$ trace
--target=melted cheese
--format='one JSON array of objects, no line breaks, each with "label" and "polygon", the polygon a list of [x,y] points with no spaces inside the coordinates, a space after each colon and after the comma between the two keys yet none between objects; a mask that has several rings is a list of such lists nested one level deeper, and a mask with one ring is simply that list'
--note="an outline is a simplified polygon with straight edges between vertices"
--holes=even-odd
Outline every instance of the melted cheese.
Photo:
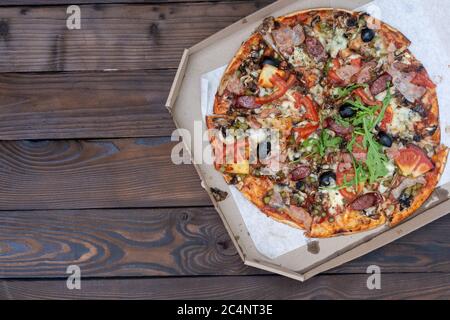
[{"label": "melted cheese", "polygon": [[337,214],[337,208],[342,208],[344,205],[344,198],[340,192],[337,190],[325,189],[320,192],[323,194],[328,204],[330,214]]},{"label": "melted cheese", "polygon": [[322,104],[324,103],[324,91],[323,87],[319,84],[318,84],[309,90],[311,90],[311,93],[317,103],[321,105]]},{"label": "melted cheese", "polygon": [[392,122],[389,126],[389,131],[393,134],[403,139],[412,139],[414,136],[414,126],[416,122],[422,121],[420,115],[408,108],[396,105],[394,102],[391,106],[393,109],[394,113]]},{"label": "melted cheese", "polygon": [[348,45],[348,40],[345,38],[344,33],[345,33],[343,29],[336,29],[333,39],[328,43],[327,47],[326,47],[332,58],[336,58],[339,52],[340,51],[346,49]]},{"label": "melted cheese", "polygon": [[289,57],[289,61],[294,67],[298,67],[311,65],[315,63],[314,62],[304,50],[300,47],[296,47],[293,54]]}]

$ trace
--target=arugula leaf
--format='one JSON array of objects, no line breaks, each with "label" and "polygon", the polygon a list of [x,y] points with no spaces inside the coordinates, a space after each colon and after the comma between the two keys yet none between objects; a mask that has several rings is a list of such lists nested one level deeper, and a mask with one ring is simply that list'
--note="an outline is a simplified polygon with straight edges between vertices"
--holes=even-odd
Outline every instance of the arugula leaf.
[{"label": "arugula leaf", "polygon": [[383,100],[383,104],[381,107],[373,106],[365,106],[359,98],[354,101],[351,100],[345,101],[354,107],[354,109],[358,111],[356,116],[352,120],[352,124],[354,128],[352,139],[346,148],[351,154],[356,143],[357,136],[363,136],[363,147],[367,149],[367,159],[364,164],[358,164],[354,163],[355,177],[352,182],[354,185],[358,185],[362,181],[368,181],[372,184],[378,180],[378,179],[387,175],[388,171],[386,167],[389,160],[383,152],[382,146],[377,141],[374,131],[378,124],[383,120],[386,111],[391,101],[392,97],[390,90],[390,86],[388,83],[388,91],[386,96]]},{"label": "arugula leaf", "polygon": [[302,146],[306,148],[312,147],[314,153],[318,153],[319,154],[323,157],[328,149],[336,149],[342,142],[343,141],[341,137],[334,137],[330,135],[327,129],[323,129],[320,134],[318,139],[316,138],[310,138],[305,141]]},{"label": "arugula leaf", "polygon": [[354,84],[356,85],[351,85],[344,88],[336,88],[335,98],[340,99],[350,95],[353,91],[359,88],[363,87],[365,88],[369,86],[366,84]]},{"label": "arugula leaf", "polygon": [[392,95],[391,93],[390,86],[388,83],[388,87],[386,96],[383,100],[383,106],[381,111],[379,115],[375,121],[373,125],[372,131],[381,121],[382,121],[385,115],[385,113],[392,99]]}]

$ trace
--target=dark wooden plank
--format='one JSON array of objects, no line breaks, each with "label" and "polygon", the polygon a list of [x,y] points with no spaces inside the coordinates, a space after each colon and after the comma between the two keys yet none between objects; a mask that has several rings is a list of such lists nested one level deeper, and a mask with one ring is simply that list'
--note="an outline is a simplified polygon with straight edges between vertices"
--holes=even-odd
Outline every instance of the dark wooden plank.
[{"label": "dark wooden plank", "polygon": [[[75,3],[80,5],[81,4],[120,4],[153,4],[176,3],[203,2],[220,2],[225,0],[79,0],[75,1],[67,0],[2,0],[0,6],[37,6],[60,5],[71,5]],[[236,2],[246,0],[232,0]]]},{"label": "dark wooden plank", "polygon": [[93,70],[118,69],[124,70],[137,69],[177,68],[184,48],[189,47],[245,16],[272,2],[272,0],[176,4],[136,5],[81,5],[81,30],[68,30],[66,26],[67,6],[5,7],[0,12],[0,72],[56,71]]},{"label": "dark wooden plank", "polygon": [[65,277],[67,266],[78,265],[81,269],[84,277],[216,275],[236,275],[263,273],[255,269],[245,267],[227,234],[219,217],[213,208],[190,208],[185,209],[163,209],[147,210],[141,209],[107,210],[8,212],[0,212],[0,278],[30,278],[37,277],[58,278]]},{"label": "dark wooden plank", "polygon": [[[75,264],[80,266],[84,277],[169,276],[214,275],[249,275],[264,274],[261,270],[245,267],[239,257],[219,217],[214,208],[147,209],[59,211],[0,212],[0,278],[64,278],[67,266]],[[450,273],[450,242],[448,231],[450,227],[450,215],[418,231],[361,258],[330,271],[326,274],[365,274],[368,266],[378,265],[384,273],[419,273],[423,272]]]},{"label": "dark wooden plank", "polygon": [[175,73],[174,70],[154,70],[148,71],[65,73],[40,73],[36,74],[18,73],[0,74],[0,140],[44,139],[103,138],[161,136],[170,136],[175,128],[170,115],[164,106]]},{"label": "dark wooden plank", "polygon": [[171,160],[171,151],[174,144],[167,142],[168,138],[154,138],[152,139],[127,139],[92,141],[13,141],[0,143],[0,209],[5,210],[103,208],[195,206],[210,205],[209,198],[201,186],[199,177],[191,165],[174,165]]},{"label": "dark wooden plank", "polygon": [[65,280],[19,281],[0,281],[0,299],[7,299],[255,299],[259,300],[272,299],[418,299],[450,299],[450,274],[429,274],[383,274],[381,278],[382,290],[368,290],[367,285],[367,275],[331,275],[319,276],[302,284],[293,280],[276,276],[245,276],[237,278],[223,277],[198,277],[169,279],[165,278],[147,279],[83,280],[81,284],[81,290],[67,290]]}]

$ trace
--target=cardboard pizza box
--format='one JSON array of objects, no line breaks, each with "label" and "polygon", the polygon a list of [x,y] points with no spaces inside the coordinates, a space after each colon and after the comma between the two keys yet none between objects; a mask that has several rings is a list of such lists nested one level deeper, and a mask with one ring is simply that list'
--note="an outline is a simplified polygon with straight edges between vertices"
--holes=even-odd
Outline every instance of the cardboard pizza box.
[{"label": "cardboard pizza box", "polygon": [[[220,216],[243,261],[247,265],[302,281],[364,255],[406,235],[446,215],[450,207],[449,193],[450,183],[437,189],[431,198],[416,215],[397,227],[392,229],[385,226],[368,232],[326,239],[311,239],[296,248],[275,257],[269,257],[257,248],[262,239],[256,240],[252,236],[244,220],[245,213],[235,198],[229,196],[224,201],[216,202],[210,188],[214,188],[231,193],[230,187],[225,182],[221,174],[214,169],[213,165],[202,164],[200,160],[203,150],[210,143],[205,140],[202,146],[191,146],[188,141],[183,140],[196,169]],[[339,8],[353,10],[371,1],[363,0],[280,0],[235,23],[191,48],[185,50],[166,105],[172,116],[177,127],[186,130],[193,136],[198,133],[198,123],[203,123],[203,131],[206,129],[201,108],[201,79],[204,74],[228,64],[240,46],[263,20],[267,16],[278,16],[300,10],[315,8]]]}]

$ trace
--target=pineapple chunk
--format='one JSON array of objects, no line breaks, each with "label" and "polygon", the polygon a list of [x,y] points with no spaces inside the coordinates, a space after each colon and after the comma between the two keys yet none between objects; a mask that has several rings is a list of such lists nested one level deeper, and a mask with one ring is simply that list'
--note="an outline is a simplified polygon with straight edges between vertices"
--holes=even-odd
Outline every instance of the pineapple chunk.
[{"label": "pineapple chunk", "polygon": [[286,75],[284,71],[279,69],[274,66],[267,64],[263,67],[258,81],[258,85],[265,88],[273,88],[274,86],[271,80],[274,74],[276,74],[283,78],[286,76]]}]

